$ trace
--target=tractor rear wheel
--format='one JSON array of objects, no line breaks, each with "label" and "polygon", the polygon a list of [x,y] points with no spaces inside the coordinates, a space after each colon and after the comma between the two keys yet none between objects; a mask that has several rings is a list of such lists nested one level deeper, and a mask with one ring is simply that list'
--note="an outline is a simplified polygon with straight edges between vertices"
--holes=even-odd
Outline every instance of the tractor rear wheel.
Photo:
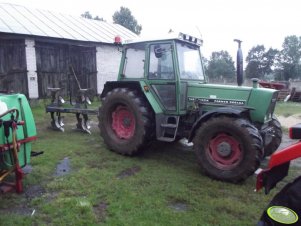
[{"label": "tractor rear wheel", "polygon": [[144,100],[144,98],[140,97],[136,92],[126,88],[117,88],[107,93],[106,97],[102,101],[102,105],[99,109],[99,126],[101,135],[106,145],[112,150],[120,154],[127,155],[133,155],[137,153],[148,144],[152,137],[153,131],[152,121],[153,115],[152,111],[148,105]]},{"label": "tractor rear wheel", "polygon": [[272,154],[277,150],[281,143],[282,139],[282,130],[281,125],[277,118],[275,117],[273,117],[273,118],[269,124],[269,126],[273,128],[274,131],[272,139],[270,143],[266,145],[265,144],[264,151],[264,156],[268,156]]},{"label": "tractor rear wheel", "polygon": [[236,183],[245,179],[255,171],[258,167],[260,162],[259,160],[259,156],[262,150],[262,139],[256,127],[251,124],[248,120],[221,116],[222,117],[213,118],[202,124],[202,125],[196,132],[196,134],[193,140],[195,154],[196,152],[197,159],[202,170],[209,176],[215,179]]}]

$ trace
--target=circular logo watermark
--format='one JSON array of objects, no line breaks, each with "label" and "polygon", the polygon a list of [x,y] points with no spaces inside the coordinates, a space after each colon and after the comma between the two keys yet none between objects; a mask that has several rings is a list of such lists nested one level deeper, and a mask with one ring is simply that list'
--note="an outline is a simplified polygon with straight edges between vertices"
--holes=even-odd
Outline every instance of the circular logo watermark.
[{"label": "circular logo watermark", "polygon": [[270,218],[279,223],[286,224],[293,224],[297,222],[298,220],[298,216],[296,213],[296,212],[289,208],[282,206],[272,206],[268,208],[267,213]]}]

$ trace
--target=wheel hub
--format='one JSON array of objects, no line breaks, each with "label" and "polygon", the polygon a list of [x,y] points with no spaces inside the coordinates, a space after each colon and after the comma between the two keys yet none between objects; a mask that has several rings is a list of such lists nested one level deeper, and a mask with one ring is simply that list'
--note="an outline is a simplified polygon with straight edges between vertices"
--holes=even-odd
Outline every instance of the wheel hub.
[{"label": "wheel hub", "polygon": [[225,142],[221,142],[221,143],[217,145],[217,151],[219,155],[223,157],[227,157],[232,153],[231,146],[229,143]]},{"label": "wheel hub", "polygon": [[135,119],[135,118],[132,112],[125,106],[118,106],[112,113],[112,128],[118,138],[123,139],[130,139],[134,134],[136,126]]},{"label": "wheel hub", "polygon": [[131,122],[131,118],[125,117],[123,120],[123,126],[128,128],[129,126],[130,128]]},{"label": "wheel hub", "polygon": [[239,163],[242,158],[242,152],[241,150],[239,141],[233,137],[233,136],[222,133],[223,134],[218,134],[218,135],[211,139],[206,150],[207,154],[213,165],[218,168],[224,170],[230,170],[236,167]]}]

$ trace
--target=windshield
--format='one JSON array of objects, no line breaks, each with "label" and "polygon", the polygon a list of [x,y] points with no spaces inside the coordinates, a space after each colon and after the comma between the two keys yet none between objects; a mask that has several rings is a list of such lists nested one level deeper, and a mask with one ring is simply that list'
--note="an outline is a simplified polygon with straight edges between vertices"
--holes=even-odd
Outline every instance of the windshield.
[{"label": "windshield", "polygon": [[196,46],[191,45],[187,43],[177,43],[177,49],[180,73],[180,77],[181,79],[194,80],[204,80],[203,67],[202,68],[201,56],[199,50]]}]

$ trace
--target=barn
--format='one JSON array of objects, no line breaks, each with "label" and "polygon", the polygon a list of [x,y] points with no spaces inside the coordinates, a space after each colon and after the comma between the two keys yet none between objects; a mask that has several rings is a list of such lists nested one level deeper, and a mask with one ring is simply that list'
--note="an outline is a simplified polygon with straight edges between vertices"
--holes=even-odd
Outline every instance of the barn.
[{"label": "barn", "polygon": [[53,12],[45,10],[33,9],[23,6],[5,3],[0,3],[0,90],[3,92],[18,92],[23,93],[30,99],[35,99],[49,97],[48,87],[62,88],[62,94],[67,96],[78,91],[78,80],[81,88],[87,88],[92,95],[100,94],[103,88],[104,83],[109,80],[116,80],[121,55],[118,46],[114,45],[114,38],[119,35],[122,40],[131,40],[137,37],[134,33],[120,25],[96,20],[86,19],[79,16],[65,15],[61,13]]}]

